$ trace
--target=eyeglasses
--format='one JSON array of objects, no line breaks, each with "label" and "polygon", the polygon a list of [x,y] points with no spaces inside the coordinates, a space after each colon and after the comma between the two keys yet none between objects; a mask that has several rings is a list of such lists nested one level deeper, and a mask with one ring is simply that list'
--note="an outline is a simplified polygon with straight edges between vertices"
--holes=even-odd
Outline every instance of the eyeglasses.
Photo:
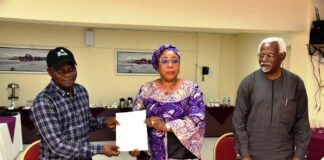
[{"label": "eyeglasses", "polygon": [[275,56],[279,54],[257,54],[257,57],[260,59],[264,59],[266,56],[267,59],[271,59],[275,57]]},{"label": "eyeglasses", "polygon": [[169,60],[166,58],[162,58],[158,61],[163,65],[178,65],[180,62],[179,58],[173,58],[170,60]]}]

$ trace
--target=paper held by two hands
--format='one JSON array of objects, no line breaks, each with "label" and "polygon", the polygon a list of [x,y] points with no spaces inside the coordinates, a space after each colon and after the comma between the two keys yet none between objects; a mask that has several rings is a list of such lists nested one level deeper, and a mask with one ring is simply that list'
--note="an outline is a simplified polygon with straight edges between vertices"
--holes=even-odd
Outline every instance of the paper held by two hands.
[{"label": "paper held by two hands", "polygon": [[145,122],[144,122],[146,118],[146,111],[144,110],[142,111],[124,112],[120,113],[116,113],[116,119],[119,123],[120,124],[116,126],[116,145],[119,146],[119,150],[122,151],[132,151],[136,149],[144,151],[144,150],[148,150],[148,139],[147,128]]}]

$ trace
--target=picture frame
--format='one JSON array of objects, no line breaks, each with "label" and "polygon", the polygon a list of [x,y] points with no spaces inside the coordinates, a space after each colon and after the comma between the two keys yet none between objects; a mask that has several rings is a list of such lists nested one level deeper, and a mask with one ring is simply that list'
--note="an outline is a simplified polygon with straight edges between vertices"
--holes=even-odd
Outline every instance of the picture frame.
[{"label": "picture frame", "polygon": [[115,71],[116,75],[156,75],[157,73],[153,67],[151,63],[152,51],[138,50],[123,50],[117,49],[119,50],[115,50]]},{"label": "picture frame", "polygon": [[1,46],[0,47],[0,73],[45,73],[47,72],[47,68],[46,57],[50,49],[46,48],[41,48],[23,47]]}]

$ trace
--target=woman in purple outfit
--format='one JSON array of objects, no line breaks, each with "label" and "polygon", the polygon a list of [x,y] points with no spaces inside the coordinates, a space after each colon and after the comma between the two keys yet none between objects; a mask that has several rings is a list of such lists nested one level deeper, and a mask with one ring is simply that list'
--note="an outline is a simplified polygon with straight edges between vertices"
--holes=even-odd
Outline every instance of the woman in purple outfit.
[{"label": "woman in purple outfit", "polygon": [[149,146],[149,151],[145,152],[141,152],[137,150],[132,151],[130,154],[139,159],[166,160],[193,159],[191,160],[201,159],[201,150],[205,129],[205,107],[201,91],[196,83],[191,81],[178,78],[178,76],[180,69],[180,52],[174,45],[166,44],[159,47],[152,55],[152,64],[154,68],[160,74],[160,78],[150,82],[148,82],[141,86],[133,106],[133,110],[146,110],[147,114],[147,118],[145,122],[148,126]]}]

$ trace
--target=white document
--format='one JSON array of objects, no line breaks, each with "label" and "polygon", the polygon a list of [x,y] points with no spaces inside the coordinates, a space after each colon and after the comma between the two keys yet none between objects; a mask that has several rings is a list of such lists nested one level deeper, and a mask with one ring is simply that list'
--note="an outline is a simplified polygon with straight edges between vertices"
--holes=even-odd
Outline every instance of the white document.
[{"label": "white document", "polygon": [[145,122],[146,116],[146,112],[147,111],[143,110],[142,111],[124,112],[120,113],[116,113],[116,119],[119,123],[120,124],[116,126],[116,145],[119,146],[119,150],[122,151],[131,151],[135,149],[142,150],[148,150],[148,139],[147,128]]}]

